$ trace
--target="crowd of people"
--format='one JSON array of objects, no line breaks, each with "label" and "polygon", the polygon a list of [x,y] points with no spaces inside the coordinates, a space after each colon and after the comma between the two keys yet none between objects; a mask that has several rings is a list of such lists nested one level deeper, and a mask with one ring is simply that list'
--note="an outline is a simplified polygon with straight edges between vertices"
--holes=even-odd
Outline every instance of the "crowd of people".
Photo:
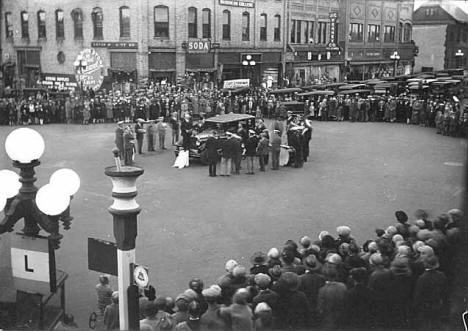
[{"label": "crowd of people", "polygon": [[253,88],[237,93],[215,88],[202,90],[197,90],[181,84],[160,84],[151,82],[147,85],[131,93],[116,91],[107,91],[92,92],[79,96],[66,96],[59,94],[41,92],[29,97],[14,97],[0,99],[0,125],[18,125],[60,123],[75,123],[86,124],[123,121],[134,122],[139,118],[147,120],[157,120],[161,118],[163,122],[169,123],[174,116],[176,121],[181,122],[184,113],[188,112],[195,118],[204,118],[227,113],[245,113],[254,115],[258,118],[276,118],[285,115],[283,101],[297,100],[304,102],[304,115],[311,115],[312,119],[326,121],[331,120],[342,121],[346,120],[363,122],[372,121],[402,122],[437,128],[437,133],[454,136],[460,136],[468,125],[468,112],[460,101],[461,96],[439,93],[419,95],[406,92],[396,96],[350,92],[346,94],[326,95],[329,91],[325,91],[324,95],[300,96],[296,93],[276,94],[264,88]]},{"label": "crowd of people", "polygon": [[[200,278],[190,279],[188,289],[174,297],[160,296],[152,285],[140,293],[140,330],[231,330],[235,331],[264,330],[295,330],[318,329],[322,330],[371,329],[385,330],[392,329],[442,330],[452,321],[448,321],[451,286],[454,276],[453,261],[460,238],[460,224],[464,215],[457,209],[453,209],[431,220],[424,210],[416,210],[414,221],[410,222],[405,211],[395,211],[395,223],[384,229],[376,229],[374,237],[360,244],[356,241],[349,226],[338,226],[335,233],[321,231],[316,240],[304,235],[298,242],[287,240],[281,248],[270,248],[267,254],[256,251],[251,258],[251,266],[244,266],[233,260],[226,261],[225,271],[213,285],[206,286]],[[111,290],[107,277],[102,276],[97,288],[99,306],[103,313],[107,330],[118,330],[118,293]]]}]

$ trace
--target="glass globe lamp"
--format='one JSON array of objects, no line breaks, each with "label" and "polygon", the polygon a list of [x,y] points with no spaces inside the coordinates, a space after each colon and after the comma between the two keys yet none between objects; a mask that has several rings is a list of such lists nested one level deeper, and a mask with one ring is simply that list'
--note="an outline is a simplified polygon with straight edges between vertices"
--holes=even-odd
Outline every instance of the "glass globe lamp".
[{"label": "glass globe lamp", "polygon": [[5,142],[5,148],[6,152],[11,159],[18,162],[23,163],[30,163],[35,160],[37,160],[43,155],[45,147],[44,141],[41,135],[36,131],[32,129],[28,128],[20,128],[11,132],[8,136]]},{"label": "glass globe lamp", "polygon": [[61,190],[61,191],[66,192],[67,195],[72,196],[76,194],[79,189],[80,185],[80,178],[78,174],[74,171],[70,169],[65,168],[56,171],[51,175],[50,179],[50,183]]},{"label": "glass globe lamp", "polygon": [[9,170],[0,170],[0,194],[4,196],[4,197],[8,199],[13,197],[17,195],[21,187],[21,183],[19,180],[20,178],[18,174],[13,171]]},{"label": "glass globe lamp", "polygon": [[46,184],[38,190],[36,197],[36,204],[40,211],[47,215],[52,216],[56,216],[61,214],[68,208],[70,201],[70,196],[64,192],[58,187],[51,184]]}]

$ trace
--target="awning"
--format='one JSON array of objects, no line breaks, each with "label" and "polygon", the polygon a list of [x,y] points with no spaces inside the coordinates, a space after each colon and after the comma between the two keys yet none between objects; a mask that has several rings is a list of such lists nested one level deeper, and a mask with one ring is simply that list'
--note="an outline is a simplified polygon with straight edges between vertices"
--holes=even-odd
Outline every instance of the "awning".
[{"label": "awning", "polygon": [[217,70],[216,68],[186,68],[186,71],[189,72],[213,72]]}]

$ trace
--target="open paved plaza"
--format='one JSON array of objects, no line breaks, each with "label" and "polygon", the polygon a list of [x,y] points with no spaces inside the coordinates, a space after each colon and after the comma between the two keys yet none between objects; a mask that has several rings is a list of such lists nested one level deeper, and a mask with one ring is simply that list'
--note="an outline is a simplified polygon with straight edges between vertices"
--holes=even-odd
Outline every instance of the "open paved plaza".
[{"label": "open paved plaza", "polygon": [[[187,288],[188,281],[194,276],[202,278],[208,286],[223,274],[225,261],[232,258],[247,266],[253,252],[281,246],[287,239],[297,240],[305,234],[315,239],[320,231],[327,230],[334,234],[338,225],[349,225],[360,243],[373,237],[375,228],[384,228],[394,223],[394,212],[401,209],[407,212],[411,221],[413,212],[419,208],[425,209],[433,217],[452,208],[459,207],[462,200],[462,184],[466,146],[464,140],[437,135],[434,129],[398,124],[383,123],[313,122],[310,160],[300,169],[286,167],[276,171],[257,172],[254,176],[241,175],[228,177],[208,177],[208,167],[195,163],[182,170],[171,168],[174,158],[173,149],[136,155],[136,163],[146,171],[137,183],[139,193],[137,200],[142,208],[138,223],[137,262],[150,268],[150,281],[156,288],[158,295],[176,295]],[[41,166],[37,168],[38,186],[45,184],[52,172],[61,167],[73,168],[81,177],[81,189],[72,201],[72,213],[75,218],[70,231],[65,232],[61,247],[56,253],[58,267],[70,274],[67,286],[67,309],[76,316],[80,328],[86,326],[87,317],[96,304],[94,286],[98,280],[98,273],[87,270],[87,237],[93,237],[113,241],[112,218],[106,209],[112,204],[110,179],[104,175],[104,167],[113,165],[114,128],[112,124],[98,125],[53,125],[32,127],[44,136],[46,147]],[[0,244],[2,265],[9,260],[8,240],[3,235]],[[0,169],[11,169],[11,164],[5,153],[1,153]],[[0,127],[1,144],[13,127]],[[114,277],[111,281],[113,287],[118,288]],[[21,230],[19,222],[14,230]]]}]

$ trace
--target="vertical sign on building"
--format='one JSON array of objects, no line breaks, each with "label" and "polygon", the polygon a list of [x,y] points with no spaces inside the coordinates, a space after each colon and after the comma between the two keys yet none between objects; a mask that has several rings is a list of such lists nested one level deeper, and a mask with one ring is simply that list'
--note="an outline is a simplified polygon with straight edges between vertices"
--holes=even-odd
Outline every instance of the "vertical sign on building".
[{"label": "vertical sign on building", "polygon": [[330,12],[329,16],[330,30],[329,28],[330,33],[329,37],[329,41],[326,47],[327,50],[335,50],[333,51],[339,50],[339,48],[337,44],[336,35],[336,24],[338,17],[338,13],[336,12]]}]

